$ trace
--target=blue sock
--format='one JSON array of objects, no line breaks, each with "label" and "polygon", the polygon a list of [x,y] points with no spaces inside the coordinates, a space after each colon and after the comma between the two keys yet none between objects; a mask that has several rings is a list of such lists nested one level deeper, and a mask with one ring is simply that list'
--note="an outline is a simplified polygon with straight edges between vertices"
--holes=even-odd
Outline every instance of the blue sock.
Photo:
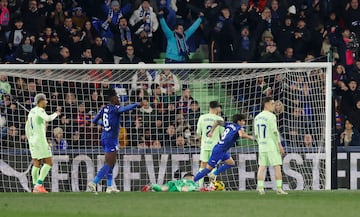
[{"label": "blue sock", "polygon": [[113,172],[113,168],[111,168],[107,174],[107,187],[111,187],[112,186]]},{"label": "blue sock", "polygon": [[94,179],[93,178],[93,182],[96,184],[99,183],[102,178],[107,174],[108,174],[109,170],[111,170],[111,167],[109,165],[105,164],[98,172]]},{"label": "blue sock", "polygon": [[216,176],[228,169],[236,165],[232,165],[224,164],[219,167],[218,168],[214,173],[215,176],[216,174]]},{"label": "blue sock", "polygon": [[195,175],[194,180],[196,182],[208,174],[211,170],[207,169],[209,168],[205,168],[199,172]]}]

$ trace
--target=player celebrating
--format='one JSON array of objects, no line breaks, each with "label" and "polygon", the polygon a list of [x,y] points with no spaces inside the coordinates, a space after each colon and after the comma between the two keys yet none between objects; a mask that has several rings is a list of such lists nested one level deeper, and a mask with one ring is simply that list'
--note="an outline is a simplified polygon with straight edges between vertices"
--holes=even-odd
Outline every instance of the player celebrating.
[{"label": "player celebrating", "polygon": [[[200,165],[199,171],[202,171],[206,166],[211,155],[212,150],[215,145],[219,142],[221,135],[224,129],[222,127],[217,129],[213,131],[213,136],[208,138],[208,134],[216,121],[223,121],[223,118],[217,115],[217,114],[221,112],[220,108],[220,104],[216,101],[211,101],[209,105],[209,113],[200,116],[197,125],[197,135],[201,138]],[[204,181],[203,178],[199,180],[199,185],[202,186]]]},{"label": "player celebrating", "polygon": [[212,181],[216,180],[216,176],[222,172],[234,166],[235,162],[228,152],[229,149],[235,145],[239,137],[254,140],[254,138],[246,133],[244,129],[245,121],[245,116],[240,114],[233,115],[233,123],[226,123],[223,121],[216,121],[208,134],[209,137],[211,137],[213,132],[218,125],[224,126],[225,128],[224,132],[221,139],[214,147],[209,160],[207,164],[206,168],[196,174],[194,180],[196,182],[202,178],[210,172],[217,164],[220,161],[224,162],[210,177]]},{"label": "player celebrating", "polygon": [[282,159],[281,155],[284,155],[284,150],[281,144],[280,139],[280,135],[278,131],[276,117],[273,113],[275,109],[275,104],[274,100],[270,97],[266,97],[263,101],[263,106],[264,110],[255,117],[254,122],[254,128],[255,136],[259,146],[259,150],[258,163],[259,165],[257,177],[258,181],[258,191],[261,195],[265,194],[264,187],[264,175],[265,169],[269,166],[273,166],[275,171],[275,176],[277,189],[276,192],[278,194],[289,194],[282,190],[282,175],[281,171]]},{"label": "player celebrating", "polygon": [[[43,186],[43,182],[50,170],[53,164],[51,148],[47,141],[46,136],[46,126],[45,122],[48,122],[53,120],[60,115],[60,111],[58,110],[51,115],[47,115],[44,109],[46,108],[48,102],[44,94],[41,93],[36,95],[34,99],[36,106],[30,110],[27,121],[25,127],[26,134],[29,144],[30,151],[33,163],[31,174],[32,174],[32,179],[34,186],[33,193],[49,193]],[[43,164],[40,170],[41,163]]]},{"label": "player celebrating", "polygon": [[193,174],[189,172],[184,175],[182,179],[168,182],[164,185],[153,184],[144,186],[142,189],[143,192],[147,192],[151,190],[155,191],[156,192],[186,192],[199,191],[200,189],[198,185],[193,181],[194,177],[194,175]]},{"label": "player celebrating", "polygon": [[[120,192],[117,189],[112,187],[113,170],[116,160],[118,145],[118,141],[119,133],[121,118],[121,113],[134,109],[137,107],[142,105],[142,103],[135,103],[128,105],[124,107],[120,107],[120,102],[115,90],[111,89],[108,96],[110,103],[101,109],[99,113],[95,117],[92,122],[94,124],[98,124],[102,126],[101,144],[105,153],[105,163],[103,167],[99,170],[95,177],[92,181],[87,184],[91,192],[96,192],[96,186],[101,180],[105,176],[107,176],[107,186],[106,193]],[[102,121],[98,120],[102,119]]]}]

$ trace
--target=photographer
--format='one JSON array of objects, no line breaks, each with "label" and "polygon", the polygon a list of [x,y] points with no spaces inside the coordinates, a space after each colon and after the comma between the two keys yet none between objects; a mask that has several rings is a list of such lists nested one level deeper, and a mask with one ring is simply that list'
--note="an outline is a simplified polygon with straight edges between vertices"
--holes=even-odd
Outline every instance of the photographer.
[{"label": "photographer", "polygon": [[331,45],[336,46],[339,54],[339,63],[345,65],[346,70],[347,69],[351,69],[351,68],[354,63],[355,56],[357,49],[358,51],[359,44],[355,34],[350,32],[350,30],[346,28],[342,30],[341,35],[339,32],[335,27],[332,27],[330,33],[329,32],[329,37]]}]

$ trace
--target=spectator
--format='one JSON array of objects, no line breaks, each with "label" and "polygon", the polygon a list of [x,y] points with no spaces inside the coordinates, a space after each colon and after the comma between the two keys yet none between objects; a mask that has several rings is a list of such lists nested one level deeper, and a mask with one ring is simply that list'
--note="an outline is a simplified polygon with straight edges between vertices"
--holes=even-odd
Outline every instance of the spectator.
[{"label": "spectator", "polygon": [[244,27],[248,26],[249,25],[248,20],[248,16],[249,16],[247,3],[245,1],[241,1],[241,6],[235,11],[234,18],[234,25],[236,29],[242,31]]},{"label": "spectator", "polygon": [[347,82],[348,76],[347,74],[344,66],[340,64],[339,64],[334,67],[332,77],[333,83],[333,87],[338,95],[339,94],[340,94],[342,89],[345,87]]},{"label": "spectator", "polygon": [[83,13],[83,11],[81,7],[75,7],[74,9],[73,7],[73,12],[72,21],[75,25],[76,26],[83,28],[83,29],[81,30],[86,30],[82,27],[84,27],[85,23],[89,20],[88,19]]},{"label": "spectator", "polygon": [[64,132],[62,128],[58,127],[57,127],[53,130],[53,134],[54,136],[51,143],[53,148],[53,150],[66,150],[70,147],[69,146],[67,142],[65,138],[64,140]]},{"label": "spectator", "polygon": [[56,62],[58,58],[60,51],[62,48],[62,46],[59,40],[58,34],[56,32],[52,32],[51,34],[49,43],[46,46],[46,42],[45,42],[43,51],[47,53],[49,57],[49,61],[54,62]]},{"label": "spectator", "polygon": [[284,52],[286,48],[291,47],[293,47],[293,41],[294,33],[295,29],[293,25],[293,21],[291,17],[289,16],[287,16],[284,21],[283,24],[279,30],[278,34],[277,35],[277,39],[279,51],[282,53]]},{"label": "spectator", "polygon": [[135,44],[135,50],[138,57],[145,63],[154,63],[154,58],[157,54],[158,52],[153,44],[153,43],[152,39],[148,37],[148,33],[144,31],[141,31],[138,35],[138,37]]},{"label": "spectator", "polygon": [[343,133],[341,133],[340,138],[340,145],[345,146],[359,146],[360,144],[360,135],[357,129],[354,129],[353,126],[352,121],[349,119],[345,121],[345,129]]},{"label": "spectator", "polygon": [[151,106],[155,109],[163,109],[164,104],[163,103],[163,93],[162,95],[161,89],[159,84],[153,83],[151,86],[151,90],[152,94],[150,98],[150,100]]},{"label": "spectator", "polygon": [[212,30],[212,35],[211,33],[212,38],[209,44],[210,56],[210,62],[233,62],[236,58],[236,47],[237,49],[236,31],[233,25],[231,17],[230,9],[227,7],[223,7],[221,10],[217,20]]},{"label": "spectator", "polygon": [[189,123],[191,129],[195,132],[196,132],[196,128],[198,120],[201,114],[200,109],[200,107],[198,101],[194,100],[190,102],[190,108],[186,116]]},{"label": "spectator", "polygon": [[8,80],[6,75],[1,73],[0,76],[0,102],[3,100],[3,96],[6,95],[10,94],[11,92],[11,86]]},{"label": "spectator", "polygon": [[[351,123],[352,123],[354,128],[359,131],[360,131],[360,99],[356,99],[355,105],[354,109],[350,110],[349,114],[347,116],[350,120],[351,118]],[[341,119],[343,118],[340,113],[336,109],[336,118],[338,118],[341,120],[336,120],[337,127],[338,125],[339,124],[343,124]]]},{"label": "spectator", "polygon": [[127,19],[124,17],[120,17],[118,22],[119,23],[115,25],[111,23],[110,28],[113,34],[114,40],[114,63],[116,64],[118,63],[126,56],[127,52],[126,53],[127,46],[133,45],[135,40],[134,41],[135,38],[132,33],[128,25]]},{"label": "spectator", "polygon": [[70,37],[78,31],[77,27],[73,24],[72,19],[71,17],[65,17],[64,24],[59,26],[56,28],[55,28],[59,38],[61,42],[64,46],[68,46],[70,45],[72,41],[72,37]]},{"label": "spectator", "polygon": [[128,45],[126,49],[126,55],[121,59],[120,64],[137,64],[142,61],[141,60],[141,59],[134,54],[134,46],[130,45]]},{"label": "spectator", "polygon": [[342,93],[341,91],[342,98],[340,106],[341,112],[342,114],[347,115],[349,114],[354,107],[357,100],[358,99],[360,99],[360,92],[358,89],[358,83],[354,79],[350,79],[347,86],[342,86]]},{"label": "spectator", "polygon": [[271,41],[266,45],[265,52],[261,54],[260,61],[261,62],[270,62],[268,63],[275,62],[281,62],[283,58],[277,49],[277,46],[275,42]]},{"label": "spectator", "polygon": [[240,39],[238,43],[239,43],[237,47],[238,51],[238,60],[244,62],[254,61],[255,49],[255,41],[251,38],[248,26],[243,26],[240,32]]},{"label": "spectator", "polygon": [[90,48],[87,48],[83,49],[83,51],[81,57],[81,63],[84,64],[92,64],[94,63],[94,59],[92,55],[91,49]]},{"label": "spectator", "polygon": [[336,46],[339,54],[339,62],[345,66],[347,68],[351,68],[355,61],[354,59],[353,52],[350,45],[353,40],[355,40],[350,38],[351,34],[350,30],[346,28],[341,32],[341,36],[336,30],[334,26],[330,31],[329,37],[330,43],[334,46]]},{"label": "spectator", "polygon": [[351,30],[349,31],[356,33],[357,36],[360,37],[360,29],[359,20],[360,22],[359,16],[360,12],[359,1],[357,0],[352,0],[348,3],[347,4],[345,10],[345,22],[346,26]]},{"label": "spectator", "polygon": [[56,27],[64,25],[65,17],[67,17],[69,16],[68,12],[63,10],[63,6],[62,2],[56,2],[55,5],[54,11],[50,12],[50,16],[48,16],[48,22],[47,20],[48,25],[56,28]]},{"label": "spectator", "polygon": [[294,54],[293,49],[292,47],[287,47],[284,52],[284,56],[282,60],[284,62],[296,62],[296,60],[293,55]]},{"label": "spectator", "polygon": [[166,133],[164,137],[163,143],[165,146],[166,147],[176,147],[176,130],[174,125],[172,124],[168,125],[168,126],[166,130]]},{"label": "spectator", "polygon": [[15,51],[16,49],[21,43],[25,34],[25,32],[23,28],[23,21],[20,19],[16,19],[14,23],[14,29],[11,30],[8,42],[8,45],[11,51]]},{"label": "spectator", "polygon": [[85,40],[88,44],[93,45],[96,43],[96,39],[99,37],[102,40],[101,38],[94,27],[93,26],[91,22],[87,20],[84,25],[83,30],[85,33]]},{"label": "spectator", "polygon": [[182,94],[177,100],[177,108],[181,114],[183,113],[185,114],[189,112],[191,102],[194,101],[193,97],[191,96],[191,92],[190,88],[185,88],[184,90],[183,88]]},{"label": "spectator", "polygon": [[141,116],[143,121],[143,124],[145,128],[150,128],[152,126],[155,121],[155,114],[156,114],[154,110],[150,105],[147,98],[144,98],[143,101],[143,106],[139,109],[138,116]]},{"label": "spectator", "polygon": [[179,148],[186,148],[190,146],[190,145],[186,143],[186,141],[182,135],[178,135],[180,136],[177,136],[176,141],[176,147]]},{"label": "spectator", "polygon": [[313,141],[312,135],[310,134],[305,134],[303,138],[303,147],[306,147],[310,148],[314,146]]},{"label": "spectator", "polygon": [[293,46],[294,50],[294,55],[297,60],[299,60],[303,61],[305,58],[305,57],[309,50],[309,43],[311,39],[310,31],[307,29],[306,24],[304,19],[299,19],[297,23],[297,28],[295,29],[293,38],[294,40]]},{"label": "spectator", "polygon": [[152,38],[153,34],[158,28],[159,24],[156,15],[153,11],[153,9],[150,5],[149,0],[143,0],[139,8],[133,12],[133,13],[129,20],[130,25],[134,27],[135,33],[135,34],[139,34],[140,32],[144,31],[146,32],[148,37]]},{"label": "spectator", "polygon": [[100,58],[101,59],[103,63],[112,63],[113,61],[113,59],[107,47],[105,46],[104,45],[102,40],[101,37],[96,37],[95,39],[95,43],[92,45],[91,50],[92,54],[95,59],[98,58]]},{"label": "spectator", "polygon": [[111,24],[115,26],[117,25],[122,17],[126,17],[129,12],[130,12],[131,8],[131,4],[129,3],[125,4],[122,8],[121,6],[119,2],[120,1],[114,0],[112,1],[111,1],[110,5],[106,5],[104,2],[103,9],[106,14],[106,21],[102,24],[102,29],[105,31],[103,35],[106,39],[106,45],[111,53],[114,53],[114,36],[111,31],[109,27],[110,25]]},{"label": "spectator", "polygon": [[47,11],[43,4],[38,4],[37,0],[29,0],[27,6],[25,0],[23,6],[22,4],[21,12],[24,23],[24,28],[27,33],[31,33],[32,34],[37,35],[44,29],[45,23],[43,17]]},{"label": "spectator", "polygon": [[183,114],[177,114],[176,117],[176,123],[175,121],[176,127],[176,131],[177,135],[182,135],[183,132],[185,128],[190,128],[190,126],[188,122],[189,121],[185,119]]},{"label": "spectator", "polygon": [[2,29],[3,27],[4,32],[7,31],[5,32],[9,31],[10,25],[10,18],[11,18],[9,9],[8,8],[8,1],[6,0],[1,0],[0,5],[0,25]]},{"label": "spectator", "polygon": [[168,92],[168,89],[172,89],[172,91],[176,92],[180,90],[180,83],[178,77],[168,69],[163,69],[160,74],[159,72],[154,79],[154,83],[156,83],[160,85],[162,93],[165,94],[169,93]]},{"label": "spectator", "polygon": [[66,47],[62,47],[59,51],[59,52],[56,58],[55,57],[55,62],[59,63],[60,64],[68,63],[72,63],[72,61],[70,57],[70,52],[68,48]]},{"label": "spectator", "polygon": [[1,24],[0,27],[0,63],[1,63],[5,62],[5,58],[6,56],[9,52],[9,48],[7,42],[6,35],[4,27],[3,28]]},{"label": "spectator", "polygon": [[200,17],[185,31],[183,26],[179,24],[174,26],[174,32],[171,31],[167,25],[163,16],[164,12],[160,10],[159,14],[161,27],[167,39],[166,58],[165,63],[175,63],[188,62],[189,58],[190,51],[187,42],[188,38],[193,34],[200,25],[204,16],[203,13],[200,13]]},{"label": "spectator", "polygon": [[[150,74],[146,69],[140,69],[135,72],[131,79],[131,88],[133,91],[137,89],[144,89],[148,94],[149,96],[151,93],[152,77]],[[143,64],[145,63],[139,62]]]},{"label": "spectator", "polygon": [[82,59],[81,58],[82,53],[85,47],[85,45],[83,40],[84,38],[84,34],[78,31],[73,31],[71,35],[71,41],[69,42],[70,58],[73,62],[74,63],[81,63]]},{"label": "spectator", "polygon": [[37,56],[35,47],[33,45],[29,36],[25,36],[23,39],[22,43],[19,45],[14,54],[14,59],[15,57],[16,62],[21,63],[33,63]]}]

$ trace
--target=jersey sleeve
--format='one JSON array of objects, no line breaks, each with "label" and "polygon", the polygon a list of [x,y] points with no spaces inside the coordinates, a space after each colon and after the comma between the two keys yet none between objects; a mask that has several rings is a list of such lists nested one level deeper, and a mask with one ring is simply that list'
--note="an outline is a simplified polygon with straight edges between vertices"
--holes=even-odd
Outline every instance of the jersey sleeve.
[{"label": "jersey sleeve", "polygon": [[50,115],[46,114],[45,110],[44,109],[40,109],[42,110],[39,110],[38,114],[40,118],[41,117],[44,121],[48,122],[53,120],[58,116],[57,113],[54,113]]},{"label": "jersey sleeve", "polygon": [[203,116],[200,116],[198,121],[197,124],[197,128],[196,133],[198,137],[199,135],[199,138],[202,134],[202,124],[203,120],[202,122],[203,117],[202,119]]},{"label": "jersey sleeve", "polygon": [[100,122],[99,121],[102,116],[103,112],[103,110],[102,108],[94,118],[92,121],[93,124],[100,124]]},{"label": "jersey sleeve", "polygon": [[119,105],[118,111],[117,109],[118,113],[122,113],[127,111],[135,109],[138,105],[139,107],[139,103],[134,103],[126,106],[122,106],[120,107]]}]

